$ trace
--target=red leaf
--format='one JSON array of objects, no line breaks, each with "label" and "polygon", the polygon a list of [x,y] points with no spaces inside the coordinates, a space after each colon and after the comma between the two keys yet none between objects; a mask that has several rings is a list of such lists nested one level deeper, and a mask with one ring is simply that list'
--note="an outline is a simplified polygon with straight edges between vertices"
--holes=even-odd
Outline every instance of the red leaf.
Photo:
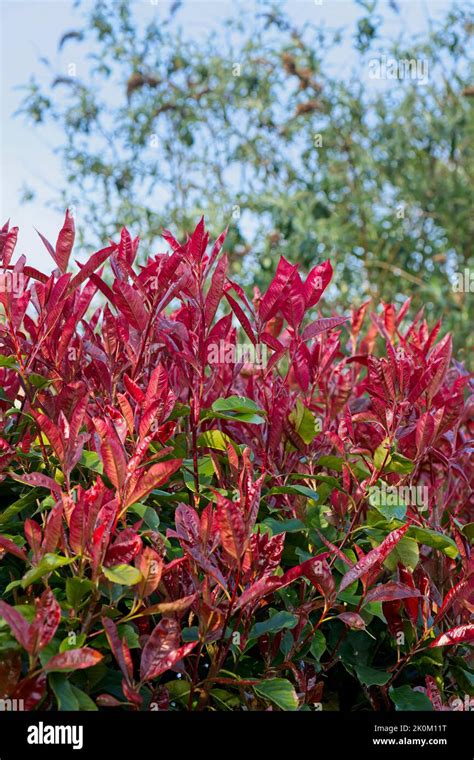
[{"label": "red leaf", "polygon": [[448,646],[474,642],[474,624],[466,624],[453,628],[437,637],[434,641],[430,643],[430,648],[441,646]]},{"label": "red leaf", "polygon": [[115,488],[120,489],[123,487],[127,474],[127,460],[122,446],[115,436],[111,435],[103,440],[100,451],[105,473]]},{"label": "red leaf", "polygon": [[2,652],[2,656],[0,660],[0,699],[9,698],[16,687],[21,674],[22,666],[22,658],[20,652],[10,649]]},{"label": "red leaf", "polygon": [[75,230],[74,219],[67,208],[64,224],[59,233],[56,244],[55,253],[55,260],[62,273],[66,272],[75,237]]},{"label": "red leaf", "polygon": [[158,614],[165,615],[169,615],[173,613],[181,613],[187,610],[197,598],[198,594],[196,593],[172,601],[159,603],[146,608],[139,614],[142,615]]},{"label": "red leaf", "polygon": [[46,673],[42,672],[37,675],[24,678],[18,685],[13,694],[13,698],[19,701],[22,700],[25,711],[31,711],[37,707],[44,697],[46,693],[47,678]]},{"label": "red leaf", "polygon": [[225,291],[225,296],[245,332],[253,344],[256,345],[257,341],[251,324],[248,318],[236,300]]},{"label": "red leaf", "polygon": [[24,275],[32,278],[44,284],[48,282],[48,276],[40,272],[36,268],[29,266],[25,266],[23,270]]},{"label": "red leaf", "polygon": [[350,568],[354,567],[354,563],[336,546],[332,543],[317,529],[318,536],[321,540],[330,550],[332,552],[345,564]]},{"label": "red leaf", "polygon": [[65,458],[65,454],[63,442],[59,431],[55,424],[47,417],[41,413],[34,413],[35,419],[41,430],[46,436],[50,444],[61,463],[63,463]]},{"label": "red leaf", "polygon": [[299,327],[303,319],[306,305],[303,284],[297,271],[291,281],[291,287],[282,302],[281,306],[281,310],[285,318],[291,327],[296,331]]},{"label": "red leaf", "polygon": [[58,265],[57,259],[56,258],[56,254],[55,250],[52,245],[47,239],[45,236],[44,236],[35,228],[36,231],[47,250],[53,259],[56,265]]},{"label": "red leaf", "polygon": [[115,301],[117,306],[133,327],[143,332],[148,324],[149,315],[138,292],[132,286],[125,282],[116,282],[114,284]]},{"label": "red leaf", "polygon": [[61,494],[61,486],[51,478],[43,474],[39,473],[17,474],[13,472],[8,472],[9,476],[14,480],[35,487],[42,487],[52,491],[54,494]]},{"label": "red leaf", "polygon": [[205,231],[204,220],[202,216],[189,240],[189,251],[193,260],[201,260],[205,252],[209,236]]},{"label": "red leaf", "polygon": [[443,711],[443,705],[441,696],[435,680],[430,676],[425,676],[426,691],[427,695],[436,711]]},{"label": "red leaf", "polygon": [[119,256],[123,256],[125,260],[129,265],[133,263],[134,253],[132,241],[131,236],[128,230],[125,227],[121,229],[121,234],[120,241],[118,249]]},{"label": "red leaf", "polygon": [[162,573],[164,563],[162,558],[155,550],[150,547],[145,547],[141,553],[135,560],[135,565],[141,572],[143,579],[135,588],[137,593],[140,597],[145,598],[152,594],[159,585]]},{"label": "red leaf", "polygon": [[44,532],[42,547],[43,553],[54,552],[58,546],[61,536],[63,508],[62,502],[58,501],[54,506],[49,514]]},{"label": "red leaf", "polygon": [[82,555],[84,551],[88,537],[86,533],[87,527],[87,519],[85,514],[83,501],[81,499],[74,508],[71,514],[69,524],[69,543],[73,552],[79,555]]},{"label": "red leaf", "polygon": [[225,281],[228,263],[227,256],[224,255],[219,261],[212,277],[211,284],[205,300],[205,320],[207,329],[212,323],[223,294],[223,289]]},{"label": "red leaf", "polygon": [[372,550],[352,567],[343,577],[339,589],[341,592],[355,581],[360,578],[376,565],[381,565],[383,562],[401,539],[409,528],[409,523],[401,528],[393,531],[389,534],[379,546]]},{"label": "red leaf", "polygon": [[[418,618],[419,602],[417,598],[407,598],[404,602],[404,606],[407,613],[413,626],[416,626]],[[408,569],[401,564],[399,564],[399,573],[400,581],[412,589],[415,589],[415,584],[412,575]]]},{"label": "red leaf", "polygon": [[37,522],[30,518],[26,518],[24,524],[24,530],[25,536],[32,550],[34,564],[38,564],[41,554],[42,531],[41,528]]},{"label": "red leaf", "polygon": [[469,578],[462,580],[450,589],[447,593],[443,601],[442,605],[435,618],[435,624],[443,617],[455,601],[462,599],[471,589],[474,589],[474,575]]},{"label": "red leaf", "polygon": [[165,396],[169,396],[169,391],[168,374],[165,368],[159,363],[153,370],[150,377],[145,396],[145,406],[156,400],[165,398]]},{"label": "red leaf", "polygon": [[116,249],[116,245],[112,245],[93,254],[84,265],[79,265],[81,268],[80,272],[71,280],[68,290],[68,295],[75,291],[96,269],[98,269]]},{"label": "red leaf", "polygon": [[241,608],[254,603],[263,597],[273,592],[281,586],[282,578],[275,576],[265,576],[254,583],[245,590],[239,598],[234,608],[235,611]]},{"label": "red leaf", "polygon": [[103,659],[103,655],[99,652],[91,648],[85,647],[81,648],[68,650],[53,656],[44,667],[44,671],[48,672],[57,671],[71,671],[80,670],[91,667],[97,664]]},{"label": "red leaf", "polygon": [[214,262],[217,258],[224,243],[228,232],[228,228],[226,228],[219,236],[215,242],[208,260],[206,267],[205,273],[208,273],[212,267]]},{"label": "red leaf", "polygon": [[366,625],[364,620],[359,614],[355,612],[348,611],[340,614],[335,617],[341,620],[347,625],[351,628],[362,630],[365,629]]},{"label": "red leaf", "polygon": [[407,399],[409,403],[415,403],[426,390],[432,381],[437,375],[438,371],[442,365],[442,360],[438,360],[428,367],[419,380],[414,386],[410,392]]},{"label": "red leaf", "polygon": [[107,550],[104,562],[105,566],[112,566],[119,564],[129,564],[140,551],[142,547],[142,542],[140,537],[133,528],[127,528],[120,533],[115,541]]},{"label": "red leaf", "polygon": [[190,558],[203,570],[210,576],[216,580],[223,588],[226,588],[226,581],[220,570],[214,562],[206,547],[201,547],[200,530],[200,521],[197,512],[192,508],[184,504],[180,503],[175,512],[175,519],[176,533],[183,549]]},{"label": "red leaf", "polygon": [[249,538],[248,532],[240,507],[235,503],[218,495],[217,498],[217,522],[221,538],[222,545],[227,553],[235,560],[239,563],[245,551]]},{"label": "red leaf", "polygon": [[178,622],[174,619],[164,617],[153,631],[146,643],[141,656],[140,674],[142,681],[147,681],[157,677],[174,666],[177,662],[187,655],[196,646],[197,642],[193,642],[180,647],[179,644],[181,632]]},{"label": "red leaf", "polygon": [[331,264],[329,260],[328,260],[314,267],[310,272],[304,284],[306,307],[308,309],[312,307],[320,300],[321,296],[331,279],[333,272]]},{"label": "red leaf", "polygon": [[141,390],[137,384],[124,372],[123,381],[124,379],[124,384],[128,392],[136,402],[140,404],[144,402],[145,398],[145,394]]},{"label": "red leaf", "polygon": [[303,392],[306,392],[308,388],[310,380],[310,372],[311,356],[304,342],[301,341],[296,350],[292,353],[293,367],[295,378]]},{"label": "red leaf", "polygon": [[285,292],[289,287],[297,273],[297,265],[291,265],[282,255],[279,261],[275,275],[266,292],[260,302],[258,312],[262,324],[266,324],[278,311],[282,303],[282,298]]},{"label": "red leaf", "polygon": [[2,267],[5,268],[9,266],[12,256],[14,252],[17,240],[19,228],[14,226],[8,233],[5,240],[1,254],[3,259],[2,263]]},{"label": "red leaf", "polygon": [[349,317],[332,317],[328,318],[322,318],[315,321],[308,325],[304,330],[302,334],[302,340],[306,341],[318,335],[342,324],[348,321]]},{"label": "red leaf", "polygon": [[154,464],[145,472],[143,472],[136,483],[132,492],[127,495],[125,506],[129,506],[134,503],[139,501],[150,493],[153,489],[158,488],[166,482],[171,476],[175,472],[182,466],[182,459],[174,459]]},{"label": "red leaf", "polygon": [[3,536],[0,536],[0,548],[13,555],[21,559],[26,562],[27,560],[27,556],[24,549],[20,547],[15,543],[11,540]]},{"label": "red leaf", "polygon": [[42,650],[53,638],[59,624],[61,617],[61,609],[51,589],[46,589],[43,593],[40,598],[36,600],[36,615],[30,627],[29,636],[31,651],[36,653]]},{"label": "red leaf", "polygon": [[15,638],[27,652],[31,653],[32,651],[30,644],[29,634],[30,626],[27,620],[13,607],[3,601],[0,601],[0,614],[8,624]]},{"label": "red leaf", "polygon": [[409,586],[398,582],[391,581],[381,585],[377,586],[368,592],[365,598],[365,602],[383,602],[416,597],[420,596],[420,591]]},{"label": "red leaf", "polygon": [[420,416],[416,426],[416,442],[418,455],[421,455],[432,442],[434,437],[435,429],[435,424],[433,416],[428,411]]},{"label": "red leaf", "polygon": [[131,683],[133,679],[133,664],[131,658],[129,649],[125,639],[122,640],[119,635],[117,626],[110,618],[102,617],[102,621],[110,647],[125,678],[128,683]]},{"label": "red leaf", "polygon": [[308,578],[321,592],[327,599],[332,599],[335,589],[335,583],[330,569],[326,561],[329,552],[325,552],[300,564],[287,571],[281,578],[282,586],[287,585],[302,576]]}]

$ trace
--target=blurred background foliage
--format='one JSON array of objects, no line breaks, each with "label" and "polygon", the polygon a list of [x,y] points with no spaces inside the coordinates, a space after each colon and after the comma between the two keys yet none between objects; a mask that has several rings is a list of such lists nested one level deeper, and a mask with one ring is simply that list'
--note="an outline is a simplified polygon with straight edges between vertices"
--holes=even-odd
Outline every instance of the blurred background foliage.
[{"label": "blurred background foliage", "polygon": [[[414,311],[423,306],[431,321],[444,314],[444,326],[452,330],[462,358],[472,346],[472,293],[452,290],[454,274],[473,266],[474,216],[472,212],[474,81],[472,77],[473,15],[470,4],[453,5],[442,24],[433,25],[424,40],[407,35],[388,42],[379,35],[381,18],[376,1],[360,0],[361,15],[351,42],[358,64],[347,71],[342,51],[340,69],[336,74],[326,64],[330,52],[342,44],[342,33],[309,21],[297,29],[281,4],[264,1],[236,6],[235,14],[199,44],[179,26],[180,1],[163,15],[158,3],[152,18],[143,24],[139,4],[123,0],[101,0],[89,8],[78,2],[78,28],[66,31],[58,44],[72,56],[74,46],[89,46],[87,75],[67,76],[45,60],[51,74],[48,87],[31,78],[20,110],[37,127],[53,122],[62,129],[63,141],[58,147],[64,168],[64,187],[59,189],[58,206],[80,208],[79,223],[82,245],[89,246],[116,235],[122,224],[141,236],[147,250],[163,250],[158,241],[163,224],[180,237],[192,229],[202,212],[215,236],[229,224],[228,248],[237,280],[265,286],[281,254],[307,268],[329,257],[336,271],[328,310],[345,311],[370,297],[397,303],[412,295]],[[406,79],[389,81],[385,87],[367,88],[370,60],[381,55],[429,61],[429,78],[425,85]],[[393,2],[391,12],[406,14],[406,6]]]}]

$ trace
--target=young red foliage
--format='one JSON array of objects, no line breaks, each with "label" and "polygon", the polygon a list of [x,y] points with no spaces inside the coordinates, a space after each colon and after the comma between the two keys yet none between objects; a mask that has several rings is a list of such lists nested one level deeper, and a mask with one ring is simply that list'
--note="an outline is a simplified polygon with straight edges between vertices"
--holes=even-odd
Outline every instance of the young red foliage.
[{"label": "young red foliage", "polygon": [[[2,267],[22,275],[22,293],[0,289],[0,475],[5,501],[0,514],[0,647],[9,665],[8,694],[23,698],[29,709],[54,704],[58,672],[79,693],[86,682],[77,671],[93,668],[89,696],[97,705],[142,710],[154,703],[161,709],[295,709],[326,700],[333,705],[354,691],[354,705],[394,707],[391,685],[423,690],[437,710],[473,681],[472,662],[464,656],[473,642],[474,566],[471,550],[473,515],[473,379],[461,363],[452,360],[452,346],[439,321],[431,331],[420,313],[409,322],[409,301],[403,305],[383,304],[370,313],[368,302],[352,309],[352,317],[318,310],[333,273],[330,261],[317,263],[306,277],[282,257],[267,291],[249,299],[240,285],[230,279],[222,234],[210,251],[203,219],[183,245],[164,232],[170,251],[156,254],[137,266],[138,240],[123,229],[119,241],[91,255],[74,276],[68,270],[74,239],[74,222],[68,212],[55,247],[42,238],[57,267],[49,277],[26,265],[23,256],[13,263],[17,229],[4,226],[0,238]],[[383,686],[358,683],[362,668],[391,673]],[[430,646],[443,652],[428,668],[421,661]],[[284,684],[277,698],[271,695],[275,673]]]}]

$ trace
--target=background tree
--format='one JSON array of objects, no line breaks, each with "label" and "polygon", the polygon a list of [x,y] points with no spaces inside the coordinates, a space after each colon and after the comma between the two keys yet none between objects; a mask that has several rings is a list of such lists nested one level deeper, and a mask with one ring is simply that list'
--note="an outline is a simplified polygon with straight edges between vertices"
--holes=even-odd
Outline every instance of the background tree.
[{"label": "background tree", "polygon": [[[192,228],[202,212],[214,234],[229,224],[228,246],[235,275],[264,284],[281,254],[307,267],[330,256],[336,269],[333,303],[361,302],[368,297],[399,301],[412,293],[415,309],[424,305],[428,313],[446,311],[460,349],[471,344],[472,293],[452,290],[453,275],[474,264],[472,253],[474,219],[470,205],[473,174],[473,128],[468,49],[474,29],[469,7],[453,8],[442,25],[433,26],[427,39],[382,40],[376,2],[359,2],[363,10],[353,41],[358,63],[350,74],[343,69],[335,76],[327,65],[328,55],[342,41],[341,33],[320,28],[315,22],[296,29],[278,3],[259,2],[242,9],[201,45],[179,27],[179,1],[164,18],[158,8],[145,24],[139,6],[127,1],[101,0],[82,15],[82,26],[62,35],[61,50],[77,44],[90,52],[87,77],[70,77],[51,66],[51,86],[45,89],[32,78],[21,111],[36,124],[55,122],[65,137],[59,149],[66,170],[59,204],[78,207],[83,244],[95,245],[125,224],[138,231],[145,242],[155,246],[164,220],[178,236]],[[368,88],[370,61],[382,55],[428,62],[429,74],[425,84],[408,79],[390,80],[384,88]]]}]

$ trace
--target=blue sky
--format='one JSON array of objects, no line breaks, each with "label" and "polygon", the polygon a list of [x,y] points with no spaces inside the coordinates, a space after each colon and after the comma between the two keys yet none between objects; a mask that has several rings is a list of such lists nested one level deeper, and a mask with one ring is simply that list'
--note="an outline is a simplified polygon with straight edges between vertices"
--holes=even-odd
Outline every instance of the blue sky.
[{"label": "blue sky", "polygon": [[[84,59],[78,58],[76,45],[66,46],[63,55],[57,54],[57,42],[64,32],[78,27],[81,13],[70,0],[0,0],[1,48],[0,72],[1,102],[0,149],[1,161],[0,202],[0,221],[11,218],[12,223],[21,227],[17,254],[25,253],[30,264],[46,270],[52,268],[49,259],[34,231],[33,224],[54,242],[62,222],[63,214],[49,206],[61,181],[61,164],[54,152],[62,136],[52,127],[36,129],[26,124],[23,117],[13,117],[22,97],[21,85],[27,82],[33,74],[40,80],[49,81],[50,75],[39,59],[45,55],[65,73],[72,56],[80,74]],[[351,48],[349,40],[355,24],[364,11],[352,0],[323,0],[321,5],[313,0],[291,0],[285,5],[295,22],[300,24],[307,20],[315,21],[315,17],[331,28],[345,28],[348,40],[329,63],[333,69],[351,71]],[[382,34],[392,39],[405,35],[426,33],[430,21],[443,17],[452,4],[449,0],[396,0],[401,10],[398,15],[391,10],[387,0],[381,0],[378,10],[384,18]],[[204,38],[210,29],[219,27],[222,20],[236,11],[237,3],[225,0],[186,0],[176,18],[187,35],[199,40]],[[134,9],[145,18],[156,12],[157,7],[169,5],[165,0],[133,0]],[[25,185],[34,187],[37,193],[34,201],[25,205],[20,202],[20,188]],[[381,86],[378,82],[368,80],[368,87]]]}]

